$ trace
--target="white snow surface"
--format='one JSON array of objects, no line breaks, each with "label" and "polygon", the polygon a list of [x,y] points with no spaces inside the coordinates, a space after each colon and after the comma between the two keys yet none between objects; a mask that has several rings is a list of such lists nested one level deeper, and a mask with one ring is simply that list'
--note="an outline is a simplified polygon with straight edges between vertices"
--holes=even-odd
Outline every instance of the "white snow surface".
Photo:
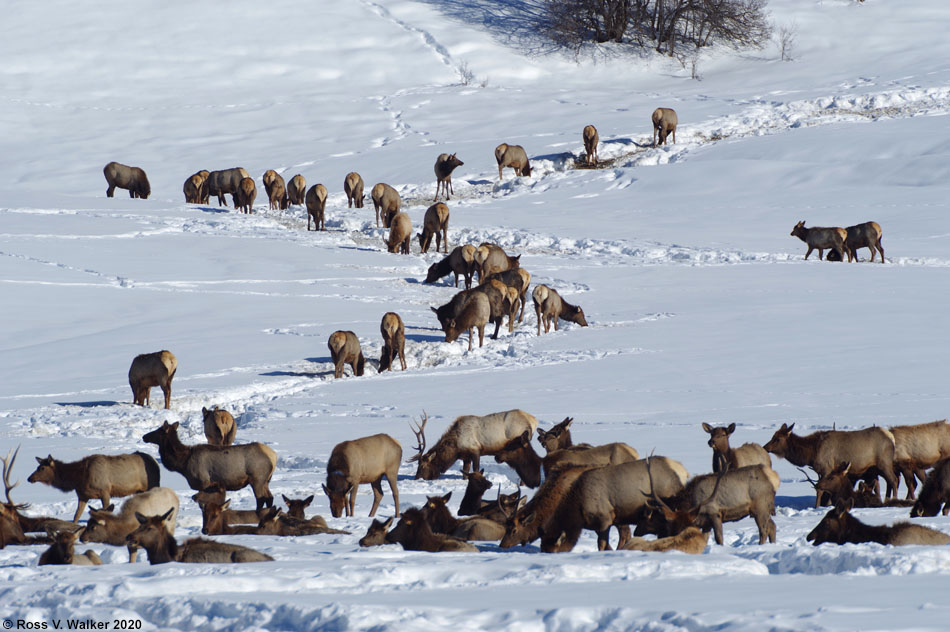
[{"label": "white snow surface", "polygon": [[[12,495],[33,513],[72,517],[76,495],[25,481],[37,456],[72,460],[94,453],[158,452],[140,437],[165,421],[180,421],[185,442],[203,442],[201,407],[219,405],[235,414],[239,442],[264,441],[280,455],[271,488],[277,497],[317,494],[311,510],[353,535],[225,538],[272,554],[274,563],[237,565],[128,564],[124,548],[91,544],[107,564],[101,567],[37,567],[41,546],[0,549],[0,618],[38,623],[74,618],[141,620],[144,629],[217,630],[941,630],[950,618],[950,548],[810,545],[803,536],[821,519],[808,484],[790,463],[772,458],[783,482],[777,498],[778,543],[760,546],[751,519],[725,525],[725,546],[710,545],[703,555],[601,552],[587,531],[572,554],[544,555],[533,545],[507,550],[481,543],[479,554],[413,554],[395,546],[360,549],[372,491],[361,487],[354,518],[333,519],[321,490],[330,451],[340,441],[386,431],[413,453],[408,421],[428,412],[430,443],[456,416],[522,408],[546,427],[572,415],[575,441],[620,442],[681,460],[692,474],[709,471],[710,453],[700,422],[738,424],[733,443],[765,442],[782,422],[802,432],[918,423],[945,418],[950,230],[950,5],[940,0],[772,0],[772,21],[797,30],[793,62],[780,61],[775,43],[760,50],[703,52],[698,82],[676,60],[630,56],[610,45],[575,58],[540,54],[524,18],[534,5],[496,0],[354,0],[334,2],[12,2],[0,24],[0,292],[4,325],[0,333],[0,450],[21,446]],[[452,282],[421,283],[438,254],[388,255],[371,207],[348,210],[341,182],[349,170],[396,187],[417,230],[435,191],[432,164],[441,152],[458,152],[449,244],[498,242],[541,282],[584,307],[590,327],[563,323],[558,332],[538,337],[531,307],[516,330],[469,352],[466,338],[447,344],[429,307],[452,298]],[[831,264],[803,259],[805,245],[788,233],[803,218],[810,226],[880,222],[887,263]],[[260,186],[254,214],[182,203],[181,182],[197,169],[247,168]],[[327,233],[307,232],[305,210],[269,211],[259,176],[268,168],[328,187]],[[126,372],[134,355],[167,348],[179,358],[171,409],[132,406]],[[355,330],[370,361],[364,377],[333,380],[326,339],[336,329]],[[380,317],[392,309],[407,323],[408,371],[378,375]],[[403,465],[399,483],[403,508],[451,491],[455,510],[465,488],[456,463],[439,481],[413,481],[414,465]],[[153,187],[150,199],[106,198],[102,166],[110,160],[143,167]],[[536,170],[531,178],[498,177],[492,151],[500,141],[524,145]],[[162,468],[162,480],[182,497],[178,539],[200,533],[200,513],[183,478]],[[676,144],[651,149],[650,113],[657,106],[675,107],[680,121]],[[573,169],[587,123],[598,125],[607,169]],[[481,461],[496,490],[514,491],[518,476],[489,457]],[[907,509],[866,509],[855,514],[874,525],[905,519]],[[950,517],[918,520],[950,534]],[[254,505],[247,488],[232,495],[235,507]],[[379,516],[393,515],[387,486]]]}]

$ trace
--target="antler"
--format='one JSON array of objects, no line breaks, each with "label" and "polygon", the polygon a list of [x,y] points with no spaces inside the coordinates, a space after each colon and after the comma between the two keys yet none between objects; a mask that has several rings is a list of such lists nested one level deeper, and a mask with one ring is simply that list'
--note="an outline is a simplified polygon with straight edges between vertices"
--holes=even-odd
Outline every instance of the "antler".
[{"label": "antler", "polygon": [[424,410],[421,420],[421,424],[417,424],[415,428],[413,428],[412,421],[410,420],[409,424],[419,443],[416,447],[418,454],[411,458],[408,462],[414,462],[419,461],[425,452],[426,442],[424,433],[424,429],[427,422],[427,414]]},{"label": "antler", "polygon": [[653,457],[653,453],[652,450],[650,456],[646,460],[646,464],[650,486],[650,491],[647,495],[651,497],[662,507],[671,513],[674,511],[655,493],[655,488],[652,476],[651,462]]},{"label": "antler", "polygon": [[808,482],[812,484],[813,488],[817,489],[817,481],[811,478],[803,468],[799,467],[798,470],[804,475]]},{"label": "antler", "polygon": [[10,450],[6,458],[0,458],[3,464],[2,469],[2,476],[5,489],[5,493],[7,501],[10,505],[16,508],[21,508],[27,505],[16,505],[12,500],[10,493],[15,487],[19,485],[20,481],[11,484],[9,479],[12,472],[12,468],[21,446],[17,446],[16,451]]}]

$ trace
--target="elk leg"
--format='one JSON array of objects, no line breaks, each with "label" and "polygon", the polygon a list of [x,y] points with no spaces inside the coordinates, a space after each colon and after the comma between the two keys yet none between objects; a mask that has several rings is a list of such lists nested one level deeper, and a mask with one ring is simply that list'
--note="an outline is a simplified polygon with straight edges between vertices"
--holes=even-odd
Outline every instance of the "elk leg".
[{"label": "elk leg", "polygon": [[[398,351],[399,356],[401,364],[401,368],[404,372],[407,367],[404,350],[404,344],[399,346]],[[392,360],[391,363],[392,365]]]},{"label": "elk leg", "polygon": [[72,522],[77,523],[82,515],[86,507],[87,503],[87,499],[81,498],[80,496],[78,507]]},{"label": "elk leg", "polygon": [[901,468],[900,473],[902,475],[907,487],[906,499],[911,500],[915,500],[915,493],[916,483],[914,470],[911,468]]},{"label": "elk leg", "polygon": [[805,260],[807,260],[809,256],[812,252],[814,249],[813,247],[809,246],[805,256]]},{"label": "elk leg", "polygon": [[372,506],[369,516],[374,517],[378,507],[383,497],[382,484],[382,475],[379,478],[371,483],[374,496],[374,500]]},{"label": "elk leg", "polygon": [[129,563],[135,563],[137,558],[138,547],[131,544],[127,544],[127,548],[129,555]]},{"label": "elk leg", "polygon": [[495,329],[493,335],[490,337],[494,340],[498,339],[498,335],[502,322],[503,318],[500,317],[495,320]]},{"label": "elk leg", "polygon": [[623,524],[625,525],[616,525],[618,530],[618,536],[617,550],[623,549],[624,547],[631,538],[630,528],[629,525]]},{"label": "elk leg", "polygon": [[472,455],[471,462],[473,467],[473,471],[480,471],[480,454],[476,453]]},{"label": "elk leg", "polygon": [[161,386],[164,396],[165,402],[165,406],[164,404],[165,409],[170,409],[171,391],[171,387],[169,383],[165,385]]},{"label": "elk leg", "polygon": [[474,327],[473,327],[469,329],[469,341],[468,350],[472,352],[473,344]]},{"label": "elk leg", "polygon": [[714,533],[715,540],[718,545],[723,545],[723,531],[722,520],[721,515],[717,514],[710,516],[710,520]]},{"label": "elk leg", "polygon": [[610,526],[608,526],[607,529],[597,531],[598,550],[601,551],[607,550],[611,550],[609,542],[609,534]]},{"label": "elk leg", "polygon": [[484,337],[484,331],[485,327],[484,325],[480,325],[479,327],[478,325],[479,341],[479,345],[480,349],[483,345]]},{"label": "elk leg", "polygon": [[398,471],[393,473],[386,473],[385,476],[389,484],[394,501],[395,507],[395,515],[397,518],[400,514],[399,495],[397,487]]},{"label": "elk leg", "polygon": [[[348,499],[347,497],[346,511],[346,515],[350,517],[355,515],[355,502],[357,494],[358,488],[358,484],[353,484],[350,489]],[[373,511],[375,511],[375,505],[374,503]],[[375,488],[374,490],[374,496],[375,494]]]},{"label": "elk leg", "polygon": [[884,251],[881,243],[879,239],[876,243],[877,248],[880,253],[881,261],[882,264],[885,263],[884,255]]}]

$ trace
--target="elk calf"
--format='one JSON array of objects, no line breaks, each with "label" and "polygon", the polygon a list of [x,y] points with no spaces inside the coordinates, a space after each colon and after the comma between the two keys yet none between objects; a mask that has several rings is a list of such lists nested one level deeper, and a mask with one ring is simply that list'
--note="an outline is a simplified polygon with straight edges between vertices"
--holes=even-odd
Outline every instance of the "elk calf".
[{"label": "elk calf", "polygon": [[165,399],[165,409],[170,409],[171,389],[171,383],[177,370],[177,359],[172,353],[166,350],[140,355],[135,357],[130,367],[128,376],[133,395],[133,403],[147,407],[150,403],[150,388],[157,386],[162,389]]},{"label": "elk calf", "polygon": [[457,158],[455,153],[450,154],[443,153],[438,156],[434,168],[435,173],[437,180],[437,190],[434,201],[438,200],[440,190],[444,193],[446,200],[450,199],[450,194],[454,194],[451,177],[453,169],[465,164]]},{"label": "elk calf", "polygon": [[403,515],[396,527],[386,535],[386,541],[401,544],[405,550],[436,552],[479,552],[475,546],[466,541],[443,534],[435,534],[425,519],[421,509],[409,508]]},{"label": "elk calf", "polygon": [[407,367],[405,357],[405,327],[401,318],[396,312],[387,312],[382,318],[380,328],[383,344],[379,365],[379,372],[392,369],[394,357],[398,354],[403,372]]},{"label": "elk calf", "polygon": [[383,477],[388,481],[393,496],[396,517],[400,514],[397,483],[398,471],[402,455],[401,445],[389,435],[379,434],[350,441],[344,441],[334,447],[327,465],[327,482],[322,486],[330,501],[331,514],[335,517],[340,517],[345,509],[347,516],[353,516],[358,486],[367,483],[371,485],[374,495],[374,501],[368,516],[374,516],[383,497],[382,484]]},{"label": "elk calf", "polygon": [[328,346],[334,366],[334,378],[343,378],[344,364],[350,364],[355,376],[364,376],[365,359],[360,347],[359,341],[354,332],[347,330],[339,330],[331,334],[328,340]]},{"label": "elk calf", "polygon": [[901,521],[891,526],[873,526],[865,524],[850,514],[853,504],[849,501],[844,503],[840,502],[826,514],[819,524],[806,536],[806,540],[811,542],[816,546],[826,542],[837,544],[875,542],[880,544],[897,546],[908,545],[943,545],[950,544],[950,536],[937,530]]},{"label": "elk calf", "polygon": [[41,554],[38,565],[101,565],[102,561],[98,554],[91,549],[81,554],[74,553],[74,544],[84,527],[76,527],[70,530],[65,529],[57,531],[50,530],[49,534],[53,541],[50,547]]},{"label": "elk calf", "polygon": [[599,140],[598,132],[595,126],[591,125],[584,126],[582,134],[586,157],[585,162],[587,166],[595,166],[597,162],[597,151]]},{"label": "elk calf", "polygon": [[364,183],[362,177],[356,172],[349,172],[345,178],[344,183],[344,191],[346,195],[349,209],[355,205],[356,208],[363,208],[364,190]]},{"label": "elk calf", "polygon": [[675,143],[675,136],[678,120],[676,112],[670,108],[658,108],[652,113],[653,139],[653,148],[657,147],[657,140],[659,136],[659,144],[666,144],[667,137],[671,134],[674,145]]},{"label": "elk calf", "polygon": [[458,286],[459,275],[463,276],[465,283],[465,289],[470,289],[475,268],[475,256],[476,248],[470,245],[458,246],[445,258],[429,267],[424,283],[432,283],[451,273],[455,274],[454,287]]},{"label": "elk calf", "polygon": [[549,333],[553,321],[554,330],[558,332],[558,323],[559,319],[575,323],[583,327],[588,326],[584,313],[581,307],[573,305],[562,299],[556,290],[545,285],[536,285],[532,295],[538,323],[538,335],[541,336],[541,326],[543,321],[545,333]]},{"label": "elk calf", "polygon": [[392,216],[389,223],[390,231],[387,241],[387,248],[388,252],[393,253],[410,254],[410,247],[412,231],[412,225],[409,217],[406,213],[398,212]]},{"label": "elk calf", "polygon": [[130,546],[145,549],[151,565],[172,562],[197,563],[235,563],[273,561],[272,557],[246,547],[198,538],[191,539],[179,546],[174,537],[166,531],[164,524],[172,510],[165,514],[156,516],[145,516],[140,513],[135,514],[139,527],[126,537]]},{"label": "elk calf", "polygon": [[228,446],[233,444],[236,433],[236,425],[233,416],[227,411],[216,408],[211,409],[202,408],[204,431],[208,443],[212,445],[217,445]]},{"label": "elk calf", "polygon": [[876,252],[880,252],[881,264],[885,263],[883,247],[881,243],[882,233],[882,229],[878,223],[871,221],[856,225],[845,228],[847,234],[845,244],[849,262],[857,261],[857,250],[860,248],[869,248],[871,255],[870,262],[874,261]]},{"label": "elk calf", "polygon": [[[165,526],[170,535],[174,535],[179,507],[179,498],[173,490],[163,487],[157,487],[150,490],[132,495],[123,504],[118,514],[113,513],[113,505],[99,510],[89,510],[90,517],[80,537],[81,542],[98,542],[118,546],[127,545],[126,537],[139,526],[135,516],[136,512],[149,514],[161,511],[171,507],[172,511],[165,520]],[[135,563],[137,555],[137,549],[129,548],[129,563]]]},{"label": "elk calf", "polygon": [[380,219],[382,218],[383,227],[389,228],[392,218],[401,210],[401,199],[397,191],[390,185],[383,183],[378,183],[371,189],[371,197],[373,201],[376,214],[376,222],[377,228],[380,224]]},{"label": "elk calf", "polygon": [[771,468],[771,460],[768,453],[762,446],[754,443],[747,443],[736,449],[732,449],[729,444],[729,438],[736,428],[736,424],[732,423],[726,427],[713,427],[706,423],[702,423],[702,427],[710,436],[708,444],[713,450],[713,472],[717,473],[724,462],[730,469],[759,464]]},{"label": "elk calf", "polygon": [[449,208],[443,203],[437,203],[430,206],[425,212],[423,230],[418,236],[421,252],[427,253],[434,235],[436,242],[436,253],[442,247],[447,255],[447,233],[449,218]]},{"label": "elk calf", "polygon": [[455,518],[448,509],[447,504],[451,496],[451,491],[443,496],[429,496],[422,510],[423,516],[434,533],[442,533],[468,541],[498,541],[505,535],[505,527],[500,523],[478,516],[461,519]]},{"label": "elk calf", "polygon": [[112,198],[114,194],[115,188],[128,189],[130,198],[138,198],[147,199],[150,194],[150,185],[144,170],[138,167],[132,167],[116,162],[110,162],[104,167],[103,172],[108,184],[107,197]]},{"label": "elk calf", "polygon": [[806,261],[813,250],[817,249],[819,253],[819,259],[821,261],[824,249],[833,249],[842,254],[848,253],[845,244],[847,233],[846,229],[835,227],[830,228],[818,227],[805,228],[805,219],[794,225],[791,235],[800,239],[808,245],[805,257]]},{"label": "elk calf", "polygon": [[233,195],[235,209],[239,209],[246,214],[251,213],[257,192],[255,183],[252,178],[248,177],[242,179],[239,184],[238,188]]},{"label": "elk calf", "polygon": [[306,185],[306,179],[300,174],[296,174],[291,179],[287,187],[287,193],[289,204],[298,205],[302,205],[305,203]]},{"label": "elk calf", "polygon": [[312,219],[314,223],[314,230],[319,231],[325,231],[325,208],[328,192],[326,188],[323,184],[316,184],[307,192],[305,201],[308,213],[308,225],[307,230],[310,231],[310,225]]},{"label": "elk calf", "polygon": [[494,154],[498,165],[499,175],[499,181],[503,180],[502,170],[506,167],[511,167],[515,172],[516,176],[520,176],[530,177],[532,170],[529,160],[523,147],[519,145],[510,145],[503,143],[496,147]]}]

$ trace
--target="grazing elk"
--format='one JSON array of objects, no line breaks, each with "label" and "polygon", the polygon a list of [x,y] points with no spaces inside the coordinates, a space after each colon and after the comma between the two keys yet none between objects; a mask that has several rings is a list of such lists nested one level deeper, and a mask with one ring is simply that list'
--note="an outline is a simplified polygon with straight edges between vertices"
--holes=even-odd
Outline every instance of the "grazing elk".
[{"label": "grazing elk", "polygon": [[507,411],[492,413],[484,416],[464,415],[456,418],[445,431],[435,445],[427,453],[424,431],[428,415],[423,415],[421,422],[413,431],[418,442],[417,449],[418,453],[409,462],[419,462],[415,475],[415,479],[435,480],[449,468],[456,460],[461,459],[463,473],[479,469],[479,460],[482,455],[494,455],[511,439],[519,436],[526,431],[533,432],[537,427],[537,419],[519,408]]},{"label": "grazing elk", "polygon": [[29,483],[43,483],[65,492],[75,491],[79,502],[73,521],[77,523],[90,499],[101,499],[103,507],[109,506],[112,497],[122,497],[154,488],[160,485],[160,471],[153,457],[141,452],[111,456],[95,454],[74,462],[65,462],[54,459],[51,455],[45,458],[36,457],[38,467],[28,478]]},{"label": "grazing elk", "polygon": [[371,197],[373,201],[376,214],[376,222],[377,228],[380,224],[380,218],[384,227],[389,228],[392,217],[401,211],[401,199],[397,191],[391,186],[385,183],[378,183],[371,189]]},{"label": "grazing elk", "polygon": [[[123,504],[118,514],[113,513],[113,505],[99,510],[90,509],[90,515],[85,529],[79,538],[83,542],[95,542],[118,546],[127,545],[126,537],[139,526],[135,516],[136,512],[150,514],[172,507],[172,511],[164,522],[169,534],[174,535],[179,507],[178,495],[171,488],[157,487],[150,490],[132,495]],[[129,547],[129,563],[135,563],[137,555],[137,549]]]},{"label": "grazing elk", "polygon": [[325,224],[325,209],[328,192],[326,188],[323,184],[316,184],[310,188],[306,195],[305,201],[308,213],[308,225],[307,230],[310,231],[310,224],[312,219],[315,231],[326,231]]},{"label": "grazing elk", "polygon": [[915,476],[922,482],[926,479],[926,470],[942,459],[950,458],[950,426],[944,420],[922,424],[895,426],[889,428],[895,438],[895,468],[898,474],[902,475],[908,487],[907,498],[914,499],[916,485]]},{"label": "grazing elk", "polygon": [[81,554],[74,553],[74,545],[84,527],[74,526],[70,529],[50,530],[49,535],[53,541],[50,547],[40,555],[38,565],[102,565],[102,560],[94,550],[90,549]]},{"label": "grazing elk", "polygon": [[360,346],[359,341],[354,332],[347,330],[338,330],[331,334],[328,340],[328,346],[334,366],[334,378],[343,378],[344,365],[348,363],[356,376],[364,376],[365,359]]},{"label": "grazing elk", "polygon": [[472,277],[475,270],[475,256],[476,248],[471,245],[458,246],[445,258],[429,267],[424,283],[432,283],[451,273],[455,273],[455,282],[453,286],[458,287],[459,274],[463,276],[465,283],[465,289],[470,289],[472,281]]},{"label": "grazing elk", "polygon": [[584,126],[582,134],[585,151],[585,164],[588,166],[595,166],[598,160],[597,155],[597,151],[599,140],[598,132],[595,126],[591,125]]},{"label": "grazing elk", "polygon": [[267,171],[263,174],[262,179],[269,202],[269,209],[274,210],[278,209],[283,210],[289,208],[289,201],[285,181],[282,176],[272,169]]},{"label": "grazing elk", "polygon": [[910,513],[911,517],[925,517],[936,516],[943,505],[942,514],[946,515],[950,514],[950,459],[945,459],[935,465],[924,481],[920,494],[913,506]]},{"label": "grazing elk", "polygon": [[881,242],[882,234],[882,229],[878,223],[871,221],[856,225],[845,228],[847,234],[845,242],[845,245],[849,262],[857,261],[857,250],[861,248],[869,248],[871,255],[870,262],[874,261],[876,252],[880,252],[881,264],[885,263],[884,252]]},{"label": "grazing elk", "polygon": [[709,537],[709,531],[704,532],[697,527],[691,526],[686,528],[677,535],[649,540],[639,537],[630,538],[623,546],[618,546],[618,550],[630,550],[656,552],[680,551],[689,554],[702,554],[707,546]]},{"label": "grazing elk", "polygon": [[398,524],[386,536],[386,541],[401,544],[404,550],[435,552],[478,552],[477,548],[468,542],[448,535],[433,533],[423,514],[422,510],[410,507],[402,516]]},{"label": "grazing elk", "polygon": [[792,431],[794,425],[783,424],[764,447],[766,451],[795,465],[811,467],[820,477],[830,472],[842,462],[851,463],[850,475],[855,478],[875,479],[878,473],[886,479],[888,487],[887,497],[896,496],[898,478],[894,471],[895,442],[893,434],[887,429],[875,427],[854,431],[819,431],[806,436],[795,435]]},{"label": "grazing elk", "polygon": [[340,443],[334,447],[327,465],[327,479],[323,489],[329,498],[331,511],[333,517],[340,517],[345,509],[347,516],[353,516],[358,485],[369,483],[373,489],[374,499],[369,516],[374,516],[383,497],[382,484],[383,477],[388,481],[395,505],[395,515],[400,516],[399,495],[397,485],[398,471],[402,456],[402,449],[400,443],[386,434],[378,434]]},{"label": "grazing elk", "polygon": [[107,197],[112,198],[116,188],[128,189],[130,198],[138,198],[147,199],[150,194],[150,185],[145,172],[140,167],[131,167],[114,161],[109,163],[102,169],[108,184],[106,193]]},{"label": "grazing elk", "polygon": [[865,524],[850,514],[853,504],[849,501],[838,503],[826,514],[818,525],[806,536],[806,540],[811,542],[816,546],[828,542],[837,544],[875,542],[880,544],[897,546],[908,545],[943,545],[950,544],[950,535],[936,530],[906,522],[898,522],[891,526],[873,526]]},{"label": "grazing elk", "polygon": [[392,369],[393,361],[397,353],[400,360],[402,370],[405,371],[407,367],[405,356],[405,326],[400,316],[394,312],[387,312],[382,318],[380,327],[383,343],[379,365],[379,373]]},{"label": "grazing elk", "polygon": [[246,214],[250,214],[253,210],[253,205],[256,199],[257,190],[254,180],[249,177],[241,179],[238,188],[233,195],[235,210],[239,209]]},{"label": "grazing elk", "polygon": [[289,204],[296,205],[304,205],[305,201],[306,187],[306,179],[300,174],[296,174],[291,179],[287,187],[287,193]]},{"label": "grazing elk", "polygon": [[510,145],[503,143],[496,147],[494,154],[498,165],[499,175],[499,181],[503,180],[502,170],[506,167],[511,167],[515,172],[516,176],[530,177],[532,170],[529,160],[523,147],[519,145]]},{"label": "grazing elk", "polygon": [[373,520],[365,535],[359,541],[359,545],[362,547],[379,546],[387,543],[388,530],[394,521],[396,517],[391,517],[385,521]]},{"label": "grazing elk", "polygon": [[348,204],[348,208],[356,207],[357,208],[363,208],[364,192],[364,185],[362,177],[356,172],[351,172],[346,175],[344,182],[344,191],[346,195]]},{"label": "grazing elk", "polygon": [[431,307],[432,311],[436,314],[445,333],[445,342],[454,342],[465,331],[469,331],[469,346],[467,350],[471,351],[473,346],[473,333],[476,328],[479,334],[479,347],[483,345],[485,327],[491,318],[492,311],[490,299],[486,293],[473,290],[467,290],[457,294],[449,303],[438,308]]},{"label": "grazing elk", "polygon": [[427,496],[427,501],[422,509],[423,516],[434,533],[442,533],[468,541],[498,541],[505,535],[505,527],[501,523],[478,516],[461,519],[452,516],[447,504],[451,496],[451,491],[443,496]]},{"label": "grazing elk", "polygon": [[804,227],[805,220],[801,220],[794,226],[790,235],[799,238],[809,246],[805,256],[806,261],[813,250],[817,249],[821,261],[824,249],[833,249],[841,253],[847,253],[845,242],[848,233],[844,228],[834,227],[829,228],[821,227],[814,227],[808,228]]},{"label": "grazing elk", "polygon": [[465,164],[461,160],[457,159],[456,154],[448,154],[444,153],[439,155],[434,166],[434,170],[437,180],[437,190],[434,201],[438,200],[440,191],[444,193],[446,200],[450,199],[450,194],[454,194],[451,176],[454,169]]},{"label": "grazing elk", "polygon": [[670,108],[657,108],[653,113],[651,117],[653,130],[653,148],[657,147],[657,141],[659,138],[659,144],[663,145],[666,144],[667,138],[672,133],[672,140],[675,145],[675,135],[678,122],[678,118],[676,112]]},{"label": "grazing elk", "polygon": [[203,490],[216,482],[230,492],[251,485],[259,509],[273,505],[273,498],[268,485],[276,466],[277,455],[269,446],[257,442],[233,446],[200,445],[188,446],[182,443],[178,436],[179,422],[171,424],[165,421],[161,427],[144,435],[143,442],[157,444],[163,465],[169,470],[182,474],[192,489]]},{"label": "grazing elk", "polygon": [[246,547],[198,538],[190,539],[182,545],[178,544],[173,536],[166,531],[164,523],[172,508],[165,515],[147,516],[137,513],[136,518],[139,523],[138,528],[127,536],[127,542],[132,546],[145,549],[151,565],[171,562],[196,563],[236,563],[273,561],[272,557]]},{"label": "grazing elk", "polygon": [[209,444],[214,445],[228,446],[233,444],[236,433],[236,425],[233,416],[227,411],[215,407],[209,410],[203,407],[202,412],[203,417],[204,433]]},{"label": "grazing elk", "polygon": [[412,225],[409,217],[406,213],[398,212],[392,215],[388,224],[390,231],[387,241],[387,250],[391,253],[410,254],[410,248],[412,232]]},{"label": "grazing elk", "polygon": [[545,333],[549,333],[553,321],[554,330],[558,332],[558,323],[560,319],[575,323],[583,327],[588,326],[583,310],[580,306],[573,305],[564,300],[554,289],[544,285],[536,285],[532,296],[538,323],[538,335],[541,336],[541,325],[543,321]]},{"label": "grazing elk", "polygon": [[497,273],[519,268],[520,266],[520,255],[514,257],[510,256],[500,247],[495,244],[485,242],[479,245],[474,255],[475,268],[478,275],[479,283],[485,283],[490,275]]},{"label": "grazing elk", "polygon": [[[506,315],[509,315],[509,331],[513,330],[513,326],[510,318],[512,310],[511,299],[509,295],[509,288],[501,282],[496,280],[484,283],[480,285],[470,292],[481,292],[489,299],[489,322],[495,324],[495,329],[491,337],[493,339],[497,339],[500,328]],[[512,295],[516,301],[516,289]]]},{"label": "grazing elk", "polygon": [[[510,288],[515,289],[518,293],[520,312],[518,318],[518,322],[522,322],[524,313],[527,291],[530,285],[531,273],[521,267],[516,267],[505,271],[492,273],[486,277],[484,282],[490,282],[494,280],[500,281]],[[512,307],[512,315],[514,312],[515,302],[510,300]],[[509,323],[511,326],[511,319]]]},{"label": "grazing elk", "polygon": [[202,170],[197,172],[184,181],[183,190],[186,203],[203,204],[207,204],[209,200],[208,186],[207,182],[210,172],[206,170]]},{"label": "grazing elk", "polygon": [[[206,488],[193,494],[192,498],[199,506],[202,513],[203,527],[202,532],[207,534],[206,530],[211,514],[209,507],[213,505],[219,505],[224,506],[227,501],[225,488],[219,483],[213,483]],[[233,510],[228,507],[223,510],[224,521],[228,525],[246,525],[259,523],[260,517],[258,510]]]},{"label": "grazing elk", "polygon": [[707,444],[713,449],[713,473],[718,472],[718,468],[724,464],[730,469],[759,464],[771,468],[771,460],[768,453],[763,447],[755,443],[746,443],[736,449],[731,448],[729,444],[729,438],[736,428],[736,424],[732,423],[725,427],[714,427],[704,422],[701,428],[711,436]]},{"label": "grazing elk", "polygon": [[559,505],[579,477],[591,468],[582,466],[560,470],[547,477],[529,501],[521,505],[519,498],[516,508],[512,510],[506,505],[505,517],[506,521],[506,532],[499,544],[503,549],[531,543],[549,529],[554,529],[553,521]]},{"label": "grazing elk", "polygon": [[243,178],[251,177],[245,168],[231,168],[224,170],[219,170],[210,172],[206,182],[208,189],[208,200],[211,195],[217,196],[217,201],[219,206],[227,206],[226,194],[231,194],[233,199]]},{"label": "grazing elk", "polygon": [[128,378],[133,394],[133,403],[147,407],[150,403],[150,388],[157,386],[162,389],[165,399],[165,409],[170,409],[171,391],[171,384],[177,370],[177,359],[172,353],[166,350],[139,355],[134,358],[129,370]]},{"label": "grazing elk", "polygon": [[439,202],[430,206],[426,211],[424,217],[423,231],[418,236],[422,253],[427,253],[434,235],[436,242],[436,253],[441,247],[447,255],[447,234],[449,218],[450,214],[448,206],[443,203]]}]

